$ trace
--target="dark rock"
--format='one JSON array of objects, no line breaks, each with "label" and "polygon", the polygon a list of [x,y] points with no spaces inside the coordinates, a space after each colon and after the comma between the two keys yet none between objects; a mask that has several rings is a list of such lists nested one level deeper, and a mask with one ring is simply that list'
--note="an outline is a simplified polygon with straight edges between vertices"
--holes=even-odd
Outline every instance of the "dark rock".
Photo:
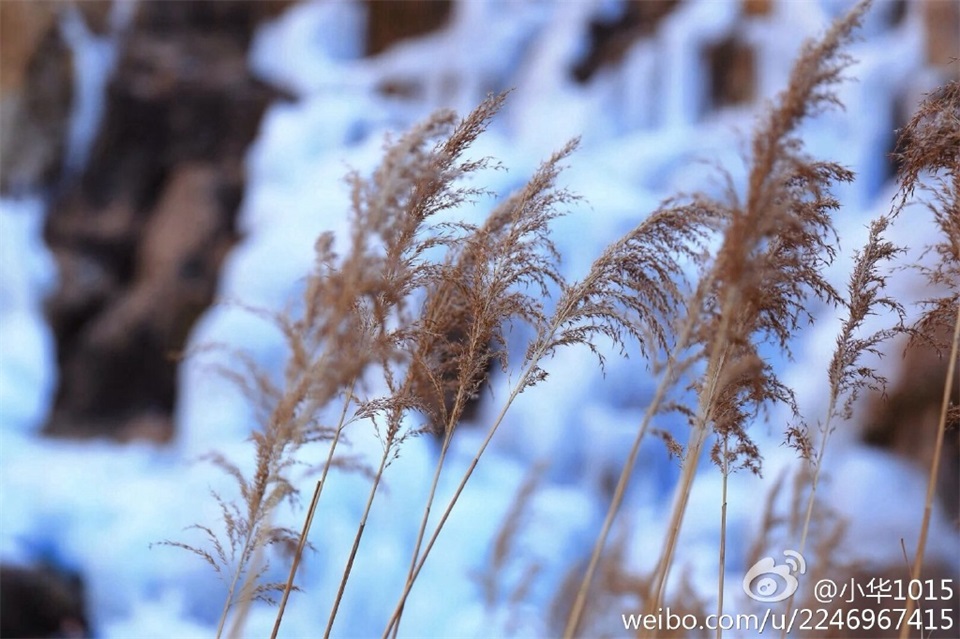
[{"label": "dark rock", "polygon": [[366,54],[371,56],[381,53],[400,40],[424,35],[442,27],[448,19],[452,9],[450,0],[410,0],[402,2],[385,2],[381,0],[365,0],[365,6],[367,11]]},{"label": "dark rock", "polygon": [[63,185],[49,212],[44,233],[61,269],[59,290],[48,300],[48,314],[56,336],[60,376],[52,413],[44,430],[48,434],[73,437],[107,436],[119,439],[142,438],[164,441],[172,436],[172,413],[176,399],[176,365],[194,321],[213,300],[221,261],[237,238],[235,219],[244,188],[243,158],[258,129],[264,110],[280,93],[253,77],[247,66],[247,47],[258,22],[275,14],[289,3],[227,2],[142,2],[122,45],[116,71],[109,83],[104,121],[91,150],[89,162],[78,179]]},{"label": "dark rock", "polygon": [[137,31],[177,40],[186,33],[201,34],[205,36],[220,36],[232,40],[241,50],[246,50],[257,27],[264,21],[278,16],[293,4],[296,0],[273,0],[265,2],[258,0],[193,0],[177,2],[154,1],[140,3],[135,23]]},{"label": "dark rock", "polygon": [[83,581],[78,575],[63,572],[47,566],[33,567],[19,567],[0,564],[0,637],[13,639],[40,638],[77,638],[90,636],[90,629],[85,611]]},{"label": "dark rock", "polygon": [[118,197],[128,199],[136,209],[148,209],[158,196],[169,169],[181,162],[201,160],[221,164],[229,171],[238,172],[246,149],[255,136],[264,110],[277,93],[251,75],[246,67],[246,51],[227,35],[204,35],[192,31],[177,38],[135,33],[125,50],[110,86],[104,127],[97,139],[83,181],[82,194],[99,208]]},{"label": "dark rock", "polygon": [[589,29],[590,46],[584,56],[572,69],[573,77],[579,82],[585,82],[591,78],[596,71],[605,66],[619,64],[636,40],[653,35],[660,21],[672,12],[677,4],[677,0],[634,0],[625,3],[623,13],[615,19],[597,19],[590,22]]},{"label": "dark rock", "polygon": [[[947,375],[948,353],[939,352],[931,346],[920,344],[908,348],[900,366],[899,379],[888,389],[885,397],[874,397],[863,438],[866,443],[884,448],[914,462],[921,468],[929,469],[933,459],[939,419]],[[960,511],[960,424],[954,422],[947,425],[937,481],[937,493],[941,503],[950,517],[957,520]],[[960,385],[954,380],[951,402],[954,407],[960,404]]]},{"label": "dark rock", "polygon": [[754,100],[756,91],[756,72],[753,48],[733,35],[707,48],[705,55],[709,77],[711,104],[711,108],[747,104]]},{"label": "dark rock", "polygon": [[956,77],[956,62],[960,53],[960,4],[941,0],[926,0],[922,3],[923,18],[926,34],[926,56],[929,63],[947,69],[952,65],[952,75]]},{"label": "dark rock", "polygon": [[54,327],[58,328],[61,378],[53,415],[46,432],[65,436],[110,435],[126,440],[135,436],[164,441],[172,435],[170,419],[175,399],[176,361],[194,321],[212,301],[221,262],[235,240],[232,211],[223,209],[220,191],[225,187],[223,175],[211,165],[185,163],[172,170],[159,202],[145,217],[139,232],[125,238],[123,221],[115,225],[118,240],[135,240],[128,248],[130,265],[96,259],[110,242],[100,241],[101,251],[65,248],[58,252],[63,281],[62,293],[51,300],[48,310]]},{"label": "dark rock", "polygon": [[72,73],[73,67],[72,55],[57,27],[58,3],[2,2],[0,22],[3,26],[2,51],[0,122],[3,131],[0,137],[0,193],[18,192],[54,183],[60,175],[73,95]]}]

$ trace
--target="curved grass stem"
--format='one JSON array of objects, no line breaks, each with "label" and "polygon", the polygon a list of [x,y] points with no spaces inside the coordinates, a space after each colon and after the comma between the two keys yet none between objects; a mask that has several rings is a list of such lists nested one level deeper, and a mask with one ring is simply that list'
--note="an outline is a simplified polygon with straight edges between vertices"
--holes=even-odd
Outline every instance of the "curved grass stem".
[{"label": "curved grass stem", "polygon": [[[938,425],[938,429],[929,476],[923,516],[911,573],[911,580],[920,580],[932,513],[940,462],[942,454],[947,423],[947,417],[957,366],[957,362],[960,349],[960,305],[958,305],[952,341],[950,357]],[[905,619],[910,619],[916,604],[914,599],[908,597],[905,615]],[[910,624],[904,624],[900,633],[900,639],[908,639]]]},{"label": "curved grass stem", "polygon": [[355,379],[350,385],[345,397],[333,440],[330,445],[326,461],[320,478],[317,482],[305,519],[298,544],[279,606],[274,626],[271,635],[271,639],[276,639],[285,609],[303,553],[307,539],[323,488],[333,461],[335,452],[345,425],[347,412],[353,397],[353,390],[357,381]]}]

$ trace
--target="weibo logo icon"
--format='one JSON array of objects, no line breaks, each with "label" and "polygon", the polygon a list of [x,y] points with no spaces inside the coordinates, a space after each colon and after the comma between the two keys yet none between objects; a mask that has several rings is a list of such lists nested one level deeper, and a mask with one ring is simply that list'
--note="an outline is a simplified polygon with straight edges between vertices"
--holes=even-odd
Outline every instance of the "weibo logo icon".
[{"label": "weibo logo icon", "polygon": [[772,557],[765,557],[758,561],[748,570],[743,579],[742,586],[745,593],[751,598],[757,601],[768,603],[780,602],[790,597],[797,591],[799,584],[796,574],[806,574],[806,561],[799,552],[792,550],[782,552],[786,558],[785,563],[777,565]]}]

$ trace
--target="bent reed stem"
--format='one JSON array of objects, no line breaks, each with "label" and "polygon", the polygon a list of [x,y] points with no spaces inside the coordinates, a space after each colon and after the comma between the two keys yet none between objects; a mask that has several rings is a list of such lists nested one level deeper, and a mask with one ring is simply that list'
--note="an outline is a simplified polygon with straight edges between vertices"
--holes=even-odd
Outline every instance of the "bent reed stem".
[{"label": "bent reed stem", "polygon": [[[427,501],[425,506],[412,555],[406,583],[412,585],[422,544],[425,537],[430,515],[435,498],[441,474],[452,437],[452,433],[456,425],[453,419],[447,424],[443,441],[431,484]],[[463,405],[463,392],[458,392],[455,404],[450,415],[457,415]],[[399,631],[399,624],[404,606],[400,605],[393,631],[394,639]]]},{"label": "bent reed stem", "polygon": [[438,524],[423,550],[423,554],[417,563],[412,578],[407,580],[397,605],[394,610],[382,635],[382,639],[387,639],[394,627],[399,621],[403,608],[415,581],[419,575],[427,558],[448,518],[485,450],[505,417],[510,406],[523,388],[535,364],[531,364],[512,391],[510,396],[490,428],[487,434],[442,515]]},{"label": "bent reed stem", "polygon": [[271,639],[276,639],[285,609],[302,556],[317,507],[324,486],[346,421],[346,416],[353,397],[353,390],[357,381],[355,379],[350,385],[345,398],[334,437],[330,445],[326,461],[320,478],[317,482],[305,519],[298,544],[279,606],[274,626],[271,635]]},{"label": "bent reed stem", "polygon": [[[666,541],[653,576],[652,596],[645,607],[650,611],[654,611],[660,606],[676,547],[703,447],[710,431],[709,426],[720,376],[723,371],[727,353],[726,342],[730,324],[730,315],[735,297],[735,289],[731,289],[727,294],[719,328],[712,345],[706,376],[707,384],[701,391],[697,417],[685,457],[680,481],[677,486]],[[656,630],[649,636],[656,637]]]},{"label": "bent reed stem", "polygon": [[678,380],[683,367],[678,364],[678,359],[690,344],[696,324],[699,320],[699,307],[694,306],[684,325],[684,329],[668,360],[653,398],[647,408],[619,477],[618,482],[609,506],[602,526],[594,545],[588,567],[578,589],[577,595],[563,634],[564,639],[572,639],[580,622],[593,578],[616,517],[622,504],[630,478],[635,468],[640,447],[654,416],[659,412],[668,391]]},{"label": "bent reed stem", "polygon": [[323,637],[329,639],[332,628],[350,576],[365,528],[368,517],[380,483],[382,479],[393,444],[395,440],[391,438],[384,447],[384,451],[369,494],[355,537],[338,589],[328,620]]},{"label": "bent reed stem", "polygon": [[381,639],[387,639],[397,624],[409,594],[444,526],[480,459],[505,417],[516,398],[528,385],[532,374],[547,351],[563,320],[572,309],[563,309],[563,314],[558,313],[551,325],[547,338],[542,340],[540,348],[532,355],[525,369],[512,389],[508,398],[490,427],[483,441],[445,509],[420,558],[412,575],[407,581],[397,605],[389,620]]},{"label": "bent reed stem", "polygon": [[[936,489],[936,485],[944,443],[950,399],[960,348],[960,305],[958,305],[952,340],[950,357],[938,425],[938,429],[929,476],[921,527],[911,573],[911,580],[920,580]],[[906,608],[905,619],[909,620],[916,606],[915,600],[908,596]],[[911,625],[905,623],[901,628],[900,639],[907,639]]]},{"label": "bent reed stem", "polygon": [[[724,602],[725,567],[727,530],[727,507],[729,470],[728,445],[728,436],[724,435],[723,440],[723,447],[722,451],[723,457],[722,480],[721,514],[719,561],[717,619],[722,619]],[[716,639],[722,639],[723,631],[722,624],[717,623]]]}]

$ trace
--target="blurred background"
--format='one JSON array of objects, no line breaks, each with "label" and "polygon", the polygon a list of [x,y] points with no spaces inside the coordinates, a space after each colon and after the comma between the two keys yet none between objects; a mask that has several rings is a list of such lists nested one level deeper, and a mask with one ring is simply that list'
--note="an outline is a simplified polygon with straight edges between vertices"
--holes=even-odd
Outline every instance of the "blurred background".
[{"label": "blurred background", "polygon": [[[229,361],[214,353],[179,356],[207,343],[242,349],[279,376],[285,355],[276,329],[235,303],[282,311],[293,302],[312,264],[313,241],[322,230],[343,231],[350,202],[343,175],[373,170],[388,132],[399,133],[442,106],[466,113],[491,92],[513,91],[474,153],[498,158],[508,170],[484,173],[477,181],[501,196],[525,182],[540,161],[575,135],[583,140],[562,179],[585,199],[555,226],[565,276],[576,280],[600,252],[672,194],[699,190],[716,194],[723,185],[716,164],[742,179],[743,154],[756,113],[783,87],[799,46],[853,6],[847,0],[497,0],[317,1],[1,0],[0,16],[0,634],[6,636],[212,637],[227,588],[201,559],[181,550],[150,545],[166,539],[204,543],[185,526],[216,523],[219,513],[211,489],[231,500],[236,487],[199,457],[213,449],[251,469],[253,412],[239,392],[212,370]],[[587,352],[569,351],[548,364],[549,382],[521,396],[460,502],[406,608],[401,632],[417,636],[557,636],[570,601],[569,585],[587,558],[633,434],[654,386],[640,359],[612,359],[604,378]],[[912,551],[919,526],[946,365],[935,353],[894,346],[881,365],[891,382],[885,398],[865,396],[827,454],[818,555],[806,558],[833,579],[904,573],[901,538]],[[839,189],[841,253],[829,276],[841,288],[870,218],[889,209],[895,186],[894,137],[925,93],[959,75],[960,5],[953,0],[877,0],[849,52],[856,60],[838,91],[846,109],[821,114],[802,129],[810,152],[856,170],[857,182]],[[339,637],[379,634],[400,591],[437,450],[435,441],[412,439],[389,471],[334,630]],[[595,635],[624,635],[620,614],[639,610],[641,575],[656,561],[678,467],[658,441],[646,443],[588,623]],[[729,611],[750,612],[739,579],[758,551],[780,557],[791,538],[778,533],[798,463],[781,442],[790,415],[775,407],[753,427],[765,461],[763,478],[737,475],[730,489]],[[349,474],[335,477],[321,505],[297,595],[290,601],[281,637],[320,635],[362,507],[368,480]],[[719,473],[703,464],[675,571],[692,610],[712,600],[719,521]],[[815,307],[819,321],[797,339],[793,360],[769,353],[813,423],[825,408],[826,369],[839,322],[835,309]],[[926,577],[958,578],[958,445],[954,428],[942,464]],[[455,439],[446,496],[506,393],[510,375],[494,374],[472,420]],[[917,206],[892,237],[918,251],[936,239],[927,215]],[[248,636],[266,636],[274,609],[256,604],[247,622]],[[902,272],[891,284],[907,303],[926,295],[913,275]],[[351,437],[357,455],[377,454],[379,444],[369,432]],[[303,510],[283,508],[278,521],[298,528]],[[495,203],[491,198],[463,210],[475,222]],[[285,580],[286,562],[280,557],[268,577]],[[685,442],[682,423],[657,424]]]}]

